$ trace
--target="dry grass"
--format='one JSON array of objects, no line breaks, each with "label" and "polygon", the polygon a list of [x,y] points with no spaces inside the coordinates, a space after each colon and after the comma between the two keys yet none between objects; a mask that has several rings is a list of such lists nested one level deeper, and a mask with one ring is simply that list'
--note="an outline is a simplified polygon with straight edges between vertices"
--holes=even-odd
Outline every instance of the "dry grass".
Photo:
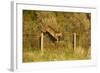
[{"label": "dry grass", "polygon": [[51,49],[53,50],[49,49],[51,50],[48,49],[44,50],[43,54],[40,50],[30,51],[24,51],[23,54],[23,62],[38,62],[51,61],[58,61],[71,60],[79,60],[90,59],[90,53],[89,55],[90,50],[88,51],[89,50],[85,50],[82,48],[75,48],[77,49],[73,52],[71,49],[70,51],[67,49],[61,49],[63,50],[59,49],[55,49],[57,50]]}]

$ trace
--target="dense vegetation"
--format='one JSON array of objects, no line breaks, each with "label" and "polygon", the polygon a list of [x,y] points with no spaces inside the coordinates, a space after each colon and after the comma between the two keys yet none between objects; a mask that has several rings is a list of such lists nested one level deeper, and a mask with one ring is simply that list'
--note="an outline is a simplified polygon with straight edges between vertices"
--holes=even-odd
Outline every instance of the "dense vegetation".
[{"label": "dense vegetation", "polygon": [[[91,14],[89,13],[70,12],[60,12],[42,11],[37,11],[27,10],[23,10],[23,62],[43,61],[64,60],[82,59],[89,59],[90,57],[91,39]],[[58,43],[49,35],[51,34],[45,33],[44,34],[44,54],[41,55],[40,42],[40,35],[43,30],[44,30],[43,27],[47,26],[45,25],[50,25],[56,31],[61,32],[63,36],[61,38]],[[77,47],[73,52],[73,33],[76,33],[77,35],[77,41],[76,43]]]}]

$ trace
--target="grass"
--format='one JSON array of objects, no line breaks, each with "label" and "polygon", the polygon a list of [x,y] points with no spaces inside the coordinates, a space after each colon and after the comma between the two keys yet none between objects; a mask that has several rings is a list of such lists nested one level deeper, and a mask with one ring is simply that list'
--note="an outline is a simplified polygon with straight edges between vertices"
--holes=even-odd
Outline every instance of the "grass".
[{"label": "grass", "polygon": [[[91,54],[87,55],[87,51],[82,52],[84,51],[82,50],[83,51],[80,50],[81,51],[76,52],[75,50],[74,53],[72,49],[68,50],[70,49],[57,49],[53,50],[55,49],[51,49],[47,48],[49,49],[44,49],[44,51],[42,54],[41,50],[37,50],[31,51],[33,50],[29,51],[23,51],[23,62],[27,63],[28,62],[38,62],[51,61],[58,61],[71,60],[81,60],[90,59],[90,55]],[[79,47],[78,49],[79,50]]]}]

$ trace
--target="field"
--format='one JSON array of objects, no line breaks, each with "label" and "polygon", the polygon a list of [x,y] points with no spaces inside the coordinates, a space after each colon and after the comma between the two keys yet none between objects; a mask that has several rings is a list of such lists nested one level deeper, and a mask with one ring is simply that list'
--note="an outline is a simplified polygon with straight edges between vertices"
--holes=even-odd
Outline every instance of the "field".
[{"label": "field", "polygon": [[38,62],[51,61],[59,61],[72,60],[81,60],[90,59],[91,58],[90,55],[90,50],[88,50],[88,51],[81,48],[78,48],[74,51],[66,49],[60,49],[54,50],[56,49],[52,49],[48,48],[51,50],[44,50],[42,53],[41,50],[37,50],[31,51],[33,50],[29,51],[24,51],[23,56],[23,61],[26,62]]}]

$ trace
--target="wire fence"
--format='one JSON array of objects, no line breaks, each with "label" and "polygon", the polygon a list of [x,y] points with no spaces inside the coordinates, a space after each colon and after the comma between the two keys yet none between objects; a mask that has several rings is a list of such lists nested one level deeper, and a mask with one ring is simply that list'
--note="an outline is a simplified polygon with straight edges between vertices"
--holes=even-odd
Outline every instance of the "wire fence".
[{"label": "wire fence", "polygon": [[[55,48],[53,49],[62,48],[69,48],[73,49],[74,47],[74,42],[73,33],[72,33],[67,32],[63,33],[63,35],[59,40],[57,43],[56,40],[51,36],[47,33],[44,34],[43,43],[44,43],[43,47],[44,46],[43,48],[47,48],[50,49]],[[23,47],[27,49],[32,48],[30,49],[36,50],[37,49],[41,49],[41,36],[40,35],[36,36],[38,35],[27,34],[29,35],[25,34],[24,33],[23,40]],[[76,33],[76,47],[81,47],[86,49],[90,47],[91,45],[91,33],[89,32],[84,32],[82,33]]]}]

